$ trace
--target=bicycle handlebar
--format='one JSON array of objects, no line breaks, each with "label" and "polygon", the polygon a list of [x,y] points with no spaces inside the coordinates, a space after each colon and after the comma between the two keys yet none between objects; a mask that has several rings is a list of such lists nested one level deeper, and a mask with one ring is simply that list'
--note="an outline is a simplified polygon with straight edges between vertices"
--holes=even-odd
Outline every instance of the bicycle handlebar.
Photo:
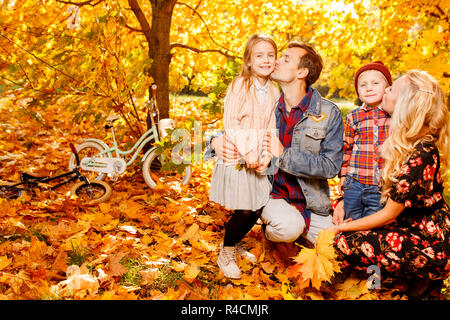
[{"label": "bicycle handlebar", "polygon": [[73,143],[70,143],[69,145],[71,149],[71,150],[73,153],[77,153],[77,151]]},{"label": "bicycle handlebar", "polygon": [[76,158],[77,166],[79,166],[80,162],[78,154],[76,148],[73,143],[69,143],[69,145],[73,154],[74,154]]}]

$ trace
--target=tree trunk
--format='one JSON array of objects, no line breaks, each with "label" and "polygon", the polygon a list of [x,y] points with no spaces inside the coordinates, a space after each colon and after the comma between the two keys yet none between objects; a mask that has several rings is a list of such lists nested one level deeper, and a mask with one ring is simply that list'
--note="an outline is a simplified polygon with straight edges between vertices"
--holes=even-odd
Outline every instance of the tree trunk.
[{"label": "tree trunk", "polygon": [[[138,0],[128,0],[130,7],[137,19],[148,44],[148,55],[152,62],[152,66],[149,71],[149,74],[153,79],[158,87],[157,92],[157,102],[160,112],[160,117],[165,118],[169,117],[169,69],[171,58],[170,49],[170,36],[171,20],[176,0],[150,0],[152,8],[152,15],[151,26],[144,13],[139,5]],[[149,87],[149,95],[151,89]]]},{"label": "tree trunk", "polygon": [[149,45],[149,50],[148,55],[153,61],[152,66],[149,71],[150,75],[154,80],[158,88],[157,91],[157,102],[159,109],[161,118],[168,118],[170,106],[169,101],[169,68],[171,59],[170,50],[170,36],[171,20],[176,0],[151,0],[152,8],[152,17],[151,30],[150,34],[152,38],[152,46]]}]

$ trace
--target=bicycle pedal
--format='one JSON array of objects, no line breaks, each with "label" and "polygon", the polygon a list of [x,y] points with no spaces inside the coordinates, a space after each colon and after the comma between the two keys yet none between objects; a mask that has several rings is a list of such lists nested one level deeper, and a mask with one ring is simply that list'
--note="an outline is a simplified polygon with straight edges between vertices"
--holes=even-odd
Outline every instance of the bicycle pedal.
[{"label": "bicycle pedal", "polygon": [[108,174],[108,176],[110,179],[110,180],[114,182],[118,180],[119,175],[115,174]]}]

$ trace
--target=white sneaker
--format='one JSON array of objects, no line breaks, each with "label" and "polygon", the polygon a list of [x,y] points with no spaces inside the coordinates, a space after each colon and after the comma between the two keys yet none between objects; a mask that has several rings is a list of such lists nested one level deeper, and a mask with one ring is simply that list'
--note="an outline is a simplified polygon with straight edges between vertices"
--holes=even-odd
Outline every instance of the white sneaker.
[{"label": "white sneaker", "polygon": [[257,261],[257,257],[253,254],[246,250],[246,249],[243,243],[241,242],[239,242],[236,246],[236,250],[237,254],[244,258],[253,263],[256,263]]},{"label": "white sneaker", "polygon": [[228,278],[237,279],[241,279],[241,272],[236,262],[236,247],[232,246],[221,246],[217,263],[220,268],[224,274]]}]

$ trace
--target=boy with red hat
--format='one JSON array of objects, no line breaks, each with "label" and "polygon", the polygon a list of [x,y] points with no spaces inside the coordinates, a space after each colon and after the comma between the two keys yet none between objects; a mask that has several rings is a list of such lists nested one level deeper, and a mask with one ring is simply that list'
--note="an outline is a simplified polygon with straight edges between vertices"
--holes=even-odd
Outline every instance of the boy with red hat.
[{"label": "boy with red hat", "polygon": [[389,115],[381,109],[382,98],[386,88],[392,85],[391,73],[381,61],[376,61],[365,65],[356,72],[354,80],[355,89],[363,105],[355,109],[347,115],[344,134],[344,145],[343,162],[339,176],[340,177],[339,190],[344,196],[344,203],[345,219],[350,218],[354,220],[375,213],[381,209],[380,198],[380,174],[383,163],[380,153],[381,146],[388,136],[390,119]]}]

